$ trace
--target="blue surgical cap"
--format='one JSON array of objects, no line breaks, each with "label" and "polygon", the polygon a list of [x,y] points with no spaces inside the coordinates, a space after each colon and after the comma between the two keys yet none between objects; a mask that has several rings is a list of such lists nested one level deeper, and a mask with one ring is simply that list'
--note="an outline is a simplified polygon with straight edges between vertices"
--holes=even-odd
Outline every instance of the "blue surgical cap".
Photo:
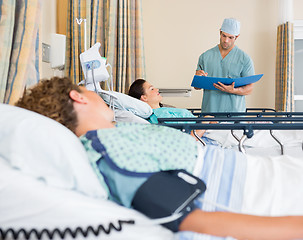
[{"label": "blue surgical cap", "polygon": [[237,36],[240,34],[240,22],[233,18],[225,18],[223,22],[220,30],[226,33]]}]

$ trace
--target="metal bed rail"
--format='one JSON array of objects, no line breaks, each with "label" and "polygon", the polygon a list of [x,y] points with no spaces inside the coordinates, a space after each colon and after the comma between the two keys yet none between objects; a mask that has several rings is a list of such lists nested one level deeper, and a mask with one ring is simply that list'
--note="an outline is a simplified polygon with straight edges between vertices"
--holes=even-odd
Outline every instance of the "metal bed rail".
[{"label": "metal bed rail", "polygon": [[[255,112],[253,113],[260,112],[276,112],[276,110],[271,108],[246,108],[246,113],[249,112]],[[190,108],[186,109],[189,110],[194,116],[198,116],[210,114],[210,115],[213,113],[203,113],[201,112],[201,108]]]},{"label": "metal bed rail", "polygon": [[[211,113],[213,117],[209,118],[200,117],[184,118],[159,118],[158,120],[159,124],[170,127],[176,128],[188,133],[192,131],[202,144],[206,144],[195,134],[195,130],[201,129],[224,130],[231,130],[231,134],[239,142],[239,151],[246,153],[243,144],[246,139],[254,136],[254,130],[269,130],[271,135],[280,146],[282,155],[284,152],[284,145],[274,134],[273,130],[303,130],[303,112],[254,112],[242,112],[240,113]],[[241,138],[235,135],[234,130],[243,130],[243,134]],[[206,123],[211,121],[213,124]],[[302,151],[303,149],[303,142],[302,144]]]}]

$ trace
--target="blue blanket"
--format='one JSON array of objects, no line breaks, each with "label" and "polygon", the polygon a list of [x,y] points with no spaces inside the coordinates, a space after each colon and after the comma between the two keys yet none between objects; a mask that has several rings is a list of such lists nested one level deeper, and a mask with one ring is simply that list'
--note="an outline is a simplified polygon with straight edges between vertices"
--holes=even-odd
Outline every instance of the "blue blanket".
[{"label": "blue blanket", "polygon": [[[239,152],[229,149],[223,149],[219,147],[206,145],[205,149],[205,153],[203,166],[199,177],[207,184],[207,189],[204,195],[196,201],[198,206],[205,211],[226,211],[225,207],[234,211],[239,212],[241,211],[245,181],[247,163],[245,155]],[[203,234],[199,234],[191,232],[181,232],[177,234],[177,239],[184,240],[225,239],[233,239],[231,238],[223,238],[215,237]],[[218,206],[213,205],[212,203],[218,204]]]}]

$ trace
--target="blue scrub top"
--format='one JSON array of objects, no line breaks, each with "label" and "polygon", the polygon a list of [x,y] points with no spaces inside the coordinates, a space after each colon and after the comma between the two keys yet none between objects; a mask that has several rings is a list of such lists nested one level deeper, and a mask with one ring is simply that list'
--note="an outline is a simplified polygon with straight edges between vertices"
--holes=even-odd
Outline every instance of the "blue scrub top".
[{"label": "blue scrub top", "polygon": [[[208,76],[213,77],[227,77],[234,78],[250,76],[255,74],[253,62],[251,58],[244,52],[236,46],[232,49],[224,59],[222,57],[218,45],[204,53],[200,56],[198,61],[197,70],[203,70],[208,73]],[[246,111],[245,96],[231,94],[217,90],[204,90],[203,96],[202,107],[202,112],[242,112]]]}]

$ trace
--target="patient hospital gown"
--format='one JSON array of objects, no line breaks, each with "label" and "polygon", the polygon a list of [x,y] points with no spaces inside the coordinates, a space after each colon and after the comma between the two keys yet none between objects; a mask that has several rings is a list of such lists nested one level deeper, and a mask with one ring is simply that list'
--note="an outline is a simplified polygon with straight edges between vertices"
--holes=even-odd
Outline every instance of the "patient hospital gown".
[{"label": "patient hospital gown", "polygon": [[[198,157],[197,143],[192,136],[171,128],[155,125],[131,123],[119,123],[116,128],[106,129],[101,129],[97,131],[91,131],[80,138],[89,155],[89,158],[103,186],[107,189],[111,199],[127,207],[130,207],[133,196],[137,189],[151,174],[162,170],[177,169],[184,169],[192,173]],[[124,177],[124,175],[142,177],[140,179],[131,180],[134,178]]]},{"label": "patient hospital gown", "polygon": [[158,118],[186,118],[195,117],[189,110],[180,108],[174,108],[164,107],[160,107],[162,108],[153,109],[153,114],[149,117],[148,121],[152,123],[158,123]]}]

